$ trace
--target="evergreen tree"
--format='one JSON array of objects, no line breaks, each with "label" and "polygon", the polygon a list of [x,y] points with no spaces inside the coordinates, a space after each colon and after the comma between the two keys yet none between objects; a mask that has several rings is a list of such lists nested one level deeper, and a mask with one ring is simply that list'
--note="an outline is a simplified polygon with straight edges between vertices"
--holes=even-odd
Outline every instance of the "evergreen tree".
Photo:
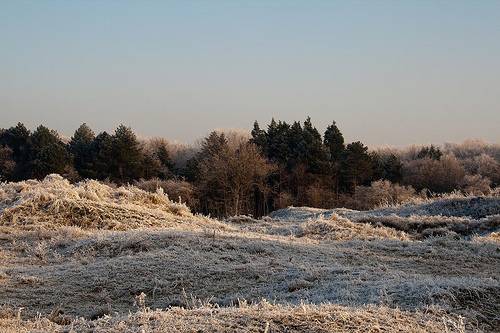
[{"label": "evergreen tree", "polygon": [[105,131],[97,135],[94,140],[91,148],[94,159],[92,171],[96,178],[101,180],[106,179],[111,179],[113,170],[116,169],[116,162],[114,158],[113,147],[113,137]]},{"label": "evergreen tree", "polygon": [[94,169],[95,155],[93,148],[95,137],[94,133],[84,122],[75,132],[69,144],[69,150],[73,157],[74,166],[79,175],[84,178],[94,178],[97,176]]},{"label": "evergreen tree", "polygon": [[64,174],[67,166],[70,166],[70,156],[64,144],[61,140],[56,132],[42,125],[40,125],[33,133],[31,136],[31,152],[30,156],[31,172],[31,177],[40,179],[52,173]]},{"label": "evergreen tree", "polygon": [[251,132],[252,137],[250,140],[250,142],[254,143],[262,152],[266,152],[267,150],[267,142],[266,133],[264,130],[260,129],[260,127],[257,121],[255,121],[253,126],[253,130]]},{"label": "evergreen tree", "polygon": [[335,194],[338,198],[340,182],[340,177],[341,159],[343,155],[345,148],[344,142],[344,138],[342,134],[336,125],[334,120],[331,125],[328,126],[324,134],[324,144],[328,153],[329,164],[330,168],[330,177],[331,185]]},{"label": "evergreen tree", "polygon": [[312,125],[310,117],[308,117],[304,123],[303,130],[303,136],[305,144],[305,148],[306,153],[303,159],[304,162],[307,166],[309,171],[313,173],[321,173],[324,169],[325,164],[326,160],[326,155],[321,136],[317,129]]},{"label": "evergreen tree", "polygon": [[402,179],[402,163],[400,159],[395,155],[391,153],[390,155],[382,156],[374,152],[371,156],[373,162],[374,172],[373,176],[375,180],[381,179],[388,180],[394,183],[399,183]]},{"label": "evergreen tree", "polygon": [[162,165],[156,154],[152,154],[146,151],[143,156],[142,165],[142,170],[141,174],[144,179],[159,178],[166,179],[161,172],[165,170],[163,170]]},{"label": "evergreen tree", "polygon": [[155,153],[155,155],[159,162],[160,163],[159,176],[162,179],[166,179],[172,176],[174,167],[172,160],[170,159],[170,155],[165,145],[160,145],[157,149]]},{"label": "evergreen tree", "polygon": [[183,175],[190,181],[198,181],[200,172],[199,166],[200,162],[212,156],[215,156],[228,147],[228,143],[224,133],[217,133],[216,131],[212,131],[202,142],[200,151],[194,156],[187,161],[186,166],[183,171]]},{"label": "evergreen tree", "polygon": [[15,127],[12,127],[1,132],[0,137],[0,145],[9,147],[12,151],[12,158],[15,163],[15,167],[10,176],[10,179],[15,180],[20,180],[29,178],[31,174],[30,156],[31,146],[30,132],[22,123],[18,123]]},{"label": "evergreen tree", "polygon": [[228,149],[228,142],[226,138],[224,133],[219,133],[214,131],[209,134],[209,136],[203,141],[201,150],[199,154],[201,158],[205,158],[219,155],[223,151]]},{"label": "evergreen tree", "polygon": [[172,175],[173,168],[173,164],[170,159],[168,151],[166,145],[163,143],[159,143],[152,147],[143,147],[143,157],[142,176],[146,179],[155,178],[159,178],[164,180],[170,178]]},{"label": "evergreen tree", "polygon": [[11,179],[12,175],[14,171],[16,163],[15,162],[13,158],[13,152],[11,148],[5,145],[1,145],[3,146],[0,146],[0,181],[12,180]]},{"label": "evergreen tree", "polygon": [[129,182],[133,180],[141,178],[142,176],[143,155],[140,144],[131,128],[121,125],[115,130],[115,133],[112,138],[113,145],[112,149],[113,155],[112,171],[111,175],[113,178],[121,183]]},{"label": "evergreen tree", "polygon": [[423,147],[420,151],[417,156],[418,159],[429,158],[435,160],[440,160],[443,154],[442,154],[441,150],[433,145],[429,146],[431,147]]},{"label": "evergreen tree", "polygon": [[338,161],[340,158],[345,148],[344,142],[344,138],[342,134],[336,125],[334,120],[333,123],[328,126],[324,134],[324,144],[327,148],[329,153],[329,157],[331,161]]},{"label": "evergreen tree", "polygon": [[295,121],[290,128],[287,134],[288,148],[288,152],[289,158],[286,164],[287,168],[291,170],[300,164],[306,162],[307,154],[307,144],[304,138],[304,133],[300,122]]},{"label": "evergreen tree", "polygon": [[370,181],[373,171],[372,159],[370,157],[368,153],[368,148],[358,141],[347,145],[341,159],[341,172],[343,183],[346,189],[351,192],[354,192],[357,186],[362,185]]},{"label": "evergreen tree", "polygon": [[267,138],[268,148],[266,152],[267,157],[272,161],[278,163],[282,165],[287,165],[290,155],[289,138],[289,134],[290,126],[285,122],[279,121],[277,124],[273,118],[267,130]]}]

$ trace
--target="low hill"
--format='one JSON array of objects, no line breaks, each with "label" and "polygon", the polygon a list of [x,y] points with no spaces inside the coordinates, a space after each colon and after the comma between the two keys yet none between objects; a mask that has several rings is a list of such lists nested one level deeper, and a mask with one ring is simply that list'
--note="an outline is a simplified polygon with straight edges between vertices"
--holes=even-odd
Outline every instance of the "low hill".
[{"label": "low hill", "polygon": [[30,331],[49,332],[78,331],[143,332],[311,332],[432,332],[495,331],[500,325],[500,244],[497,239],[499,198],[487,197],[446,199],[363,212],[342,209],[326,210],[290,207],[260,219],[242,216],[221,221],[191,214],[186,206],[171,201],[161,192],[151,194],[132,187],[117,188],[94,181],[71,184],[59,176],[52,175],[41,181],[0,184],[0,332]]}]

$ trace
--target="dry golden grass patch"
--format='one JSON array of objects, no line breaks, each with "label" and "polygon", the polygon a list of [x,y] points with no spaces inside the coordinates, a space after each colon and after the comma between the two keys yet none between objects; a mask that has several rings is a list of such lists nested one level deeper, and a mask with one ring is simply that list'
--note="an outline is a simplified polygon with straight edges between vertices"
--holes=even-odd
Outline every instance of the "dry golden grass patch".
[{"label": "dry golden grass patch", "polygon": [[93,180],[88,180],[75,184],[71,184],[65,179],[57,175],[49,175],[42,181],[31,180],[15,183],[8,183],[0,186],[0,208],[3,212],[0,216],[0,226],[13,226],[27,230],[44,228],[51,229],[62,226],[76,226],[86,229],[124,230],[148,227],[152,228],[187,227],[193,228],[210,226],[220,228],[225,228],[223,224],[215,220],[193,215],[185,204],[172,202],[160,189],[157,193],[150,193],[131,186],[115,188]]},{"label": "dry golden grass patch", "polygon": [[465,332],[465,327],[461,319],[447,314],[437,309],[412,312],[380,306],[373,306],[354,308],[332,305],[304,305],[294,306],[272,305],[264,301],[254,305],[224,308],[220,308],[207,305],[192,309],[178,308],[151,311],[146,309],[127,315],[108,316],[95,320],[78,319],[66,324],[61,316],[49,319],[20,320],[15,312],[0,320],[0,328],[4,333],[23,332],[121,332],[127,333],[140,332],[266,332],[356,332],[364,333],[379,332]]},{"label": "dry golden grass patch", "polygon": [[302,237],[307,237],[324,240],[346,240],[359,239],[363,240],[378,239],[388,239],[409,240],[409,238],[404,232],[382,226],[374,226],[367,224],[355,223],[334,213],[329,219],[322,218],[306,221],[301,227],[299,234]]}]

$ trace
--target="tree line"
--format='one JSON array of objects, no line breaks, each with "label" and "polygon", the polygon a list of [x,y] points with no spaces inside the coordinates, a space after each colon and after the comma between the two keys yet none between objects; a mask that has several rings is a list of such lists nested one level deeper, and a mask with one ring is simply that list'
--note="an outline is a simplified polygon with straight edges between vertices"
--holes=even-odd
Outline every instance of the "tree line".
[{"label": "tree line", "polygon": [[[500,172],[498,161],[482,157],[481,171],[487,170],[486,174],[478,171],[468,175],[465,167],[451,154],[444,155],[440,148],[433,146],[422,147],[409,158],[400,153],[391,151],[371,151],[361,142],[346,143],[342,133],[333,121],[322,135],[308,117],[303,123],[296,121],[290,124],[272,119],[264,130],[255,122],[250,137],[241,136],[229,137],[223,132],[213,132],[203,139],[199,148],[183,163],[179,163],[166,140],[139,140],[131,128],[121,125],[112,133],[102,132],[96,135],[88,125],[82,124],[69,140],[63,140],[57,132],[41,125],[32,132],[20,123],[13,127],[0,130],[0,178],[5,181],[16,181],[33,178],[40,179],[51,173],[58,173],[73,181],[84,179],[95,179],[117,184],[133,184],[151,190],[161,186],[175,201],[178,196],[196,211],[217,216],[248,214],[258,216],[289,205],[303,205],[319,207],[350,206],[358,207],[351,200],[358,197],[367,202],[365,189],[378,181],[387,182],[393,193],[406,193],[420,191],[447,192],[483,182],[489,186],[498,184],[499,178],[494,176]],[[393,190],[400,185],[405,191]]]}]

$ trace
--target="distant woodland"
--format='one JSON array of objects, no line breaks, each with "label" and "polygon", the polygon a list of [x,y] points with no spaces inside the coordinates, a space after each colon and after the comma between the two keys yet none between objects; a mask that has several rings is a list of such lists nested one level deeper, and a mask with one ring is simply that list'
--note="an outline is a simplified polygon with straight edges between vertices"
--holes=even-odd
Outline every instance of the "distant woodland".
[{"label": "distant woodland", "polygon": [[17,181],[43,178],[50,173],[59,173],[74,183],[84,179],[97,179],[117,186],[131,184],[149,191],[161,189],[173,200],[184,202],[194,211],[219,217],[242,215],[261,216],[271,211],[292,205],[327,208],[338,207],[364,209],[457,191],[463,194],[497,194],[500,183],[500,145],[475,141],[437,146],[413,146],[403,149],[370,149],[360,141],[346,143],[342,133],[334,121],[322,135],[308,118],[303,122],[272,121],[264,127],[255,122],[251,133],[232,131],[214,131],[195,145],[176,144],[162,138],[139,139],[131,128],[121,125],[112,133],[103,132],[96,134],[87,124],[82,124],[69,139],[64,139],[55,131],[41,125],[32,132],[22,124],[0,130],[0,180],[5,181]]}]

